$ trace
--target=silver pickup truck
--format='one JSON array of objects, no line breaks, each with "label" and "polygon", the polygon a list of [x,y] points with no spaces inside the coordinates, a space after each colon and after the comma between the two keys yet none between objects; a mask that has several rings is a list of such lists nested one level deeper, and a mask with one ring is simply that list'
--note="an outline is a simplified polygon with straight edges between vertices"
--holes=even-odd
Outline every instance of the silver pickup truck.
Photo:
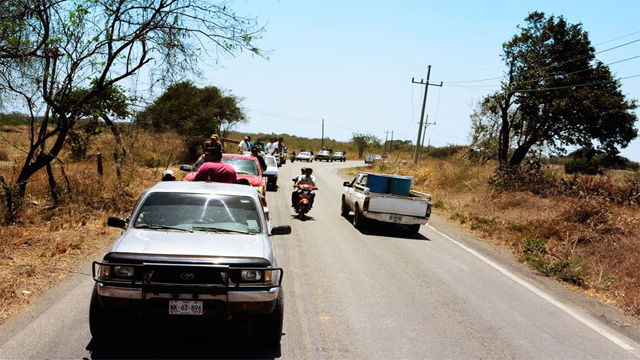
[{"label": "silver pickup truck", "polygon": [[173,182],[160,183],[145,191],[138,201],[129,219],[110,217],[107,224],[124,230],[101,260],[93,263],[94,288],[90,305],[89,323],[92,336],[99,341],[117,341],[130,319],[164,318],[173,322],[198,320],[202,322],[227,321],[240,316],[253,324],[253,337],[265,345],[278,346],[282,335],[284,301],[282,287],[283,270],[277,265],[270,236],[292,233],[289,225],[271,226],[267,220],[260,196],[254,187],[244,185],[200,182]]},{"label": "silver pickup truck", "polygon": [[[353,211],[353,225],[357,228],[365,228],[368,222],[373,220],[390,223],[406,225],[410,233],[419,233],[420,226],[427,223],[431,213],[432,202],[431,195],[408,189],[406,195],[399,195],[382,188],[378,189],[378,183],[373,191],[372,181],[374,177],[378,179],[384,177],[394,178],[391,176],[364,172],[360,172],[352,181],[343,183],[344,188],[342,196],[341,213],[346,217]],[[400,180],[407,180],[405,176]]]}]

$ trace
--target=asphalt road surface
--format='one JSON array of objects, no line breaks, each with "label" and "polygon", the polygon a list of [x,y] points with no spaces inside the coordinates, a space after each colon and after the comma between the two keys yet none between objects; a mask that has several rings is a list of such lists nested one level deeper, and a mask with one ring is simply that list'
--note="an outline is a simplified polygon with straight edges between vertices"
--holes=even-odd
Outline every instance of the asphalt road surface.
[{"label": "asphalt road surface", "polygon": [[[640,355],[640,325],[616,309],[572,291],[548,279],[536,276],[506,253],[489,247],[453,225],[435,217],[416,235],[407,235],[402,227],[376,224],[362,232],[351,226],[350,219],[340,216],[340,199],[343,180],[337,169],[363,164],[349,161],[345,163],[287,163],[280,170],[278,191],[267,194],[272,224],[291,224],[292,235],[273,237],[279,264],[284,269],[285,313],[284,334],[280,349],[264,349],[251,344],[249,328],[243,324],[221,327],[201,326],[197,324],[143,324],[122,330],[120,342],[101,345],[92,341],[88,326],[88,310],[92,284],[89,263],[84,274],[76,274],[44,295],[30,310],[0,326],[0,359],[139,358],[272,358],[307,359],[639,359]],[[290,205],[291,179],[302,166],[313,166],[319,188],[314,206],[306,222],[296,219]]]}]

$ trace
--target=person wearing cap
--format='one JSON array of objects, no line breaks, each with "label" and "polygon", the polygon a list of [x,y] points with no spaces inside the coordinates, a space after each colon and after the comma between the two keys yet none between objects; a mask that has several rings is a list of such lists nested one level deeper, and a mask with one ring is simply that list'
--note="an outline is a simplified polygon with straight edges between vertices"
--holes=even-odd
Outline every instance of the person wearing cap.
[{"label": "person wearing cap", "polygon": [[238,150],[240,154],[250,151],[251,148],[250,139],[248,136],[245,136],[243,140],[238,144]]},{"label": "person wearing cap", "polygon": [[176,177],[173,171],[171,170],[164,170],[162,174],[162,181],[175,181],[176,179]]},{"label": "person wearing cap", "polygon": [[216,147],[212,147],[205,155],[205,162],[199,169],[194,178],[194,181],[206,181],[226,183],[236,183],[238,179],[236,171],[231,165],[221,161],[222,157],[222,150]]},{"label": "person wearing cap", "polygon": [[215,133],[211,135],[210,140],[204,143],[203,148],[203,149],[205,153],[211,148],[219,148],[223,153],[224,151],[224,147],[223,145],[220,141],[219,135]]}]

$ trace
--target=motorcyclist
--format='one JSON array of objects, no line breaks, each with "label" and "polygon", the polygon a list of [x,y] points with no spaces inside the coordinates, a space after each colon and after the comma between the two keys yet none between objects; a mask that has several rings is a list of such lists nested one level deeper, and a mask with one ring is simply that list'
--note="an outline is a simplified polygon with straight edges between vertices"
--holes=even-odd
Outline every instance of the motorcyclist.
[{"label": "motorcyclist", "polygon": [[[304,175],[299,175],[294,185],[294,189],[292,193],[292,207],[296,208],[298,200],[299,196],[298,197],[298,192],[303,191],[298,188],[299,185],[310,185],[316,187],[316,178],[312,174],[313,170],[310,168],[304,168]],[[311,195],[309,200],[310,208],[312,208],[314,202],[315,196],[315,192],[311,190],[310,195]]]}]

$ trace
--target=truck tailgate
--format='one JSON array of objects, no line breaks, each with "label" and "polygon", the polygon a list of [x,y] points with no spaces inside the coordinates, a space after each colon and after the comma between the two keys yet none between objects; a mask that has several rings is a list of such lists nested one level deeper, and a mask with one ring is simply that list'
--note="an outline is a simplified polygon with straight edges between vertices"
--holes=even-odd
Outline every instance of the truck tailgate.
[{"label": "truck tailgate", "polygon": [[428,200],[420,197],[372,194],[369,201],[368,211],[373,212],[380,212],[412,216],[420,217],[424,217],[426,214],[428,206]]}]

